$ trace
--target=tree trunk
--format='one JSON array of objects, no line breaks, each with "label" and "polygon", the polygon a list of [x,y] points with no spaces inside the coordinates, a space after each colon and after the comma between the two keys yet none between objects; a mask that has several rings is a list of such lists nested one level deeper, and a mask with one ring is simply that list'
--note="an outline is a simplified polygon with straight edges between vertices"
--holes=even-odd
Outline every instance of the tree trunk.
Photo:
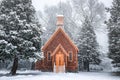
[{"label": "tree trunk", "polygon": [[32,62],[31,70],[35,70],[35,62]]},{"label": "tree trunk", "polygon": [[10,74],[15,75],[16,75],[16,73],[18,66],[18,57],[16,56],[15,55],[13,64]]},{"label": "tree trunk", "polygon": [[84,70],[89,72],[90,71],[89,68],[89,60],[85,60],[87,61],[84,61]]},{"label": "tree trunk", "polygon": [[89,72],[90,71],[89,68],[89,60],[87,63],[87,71]]}]

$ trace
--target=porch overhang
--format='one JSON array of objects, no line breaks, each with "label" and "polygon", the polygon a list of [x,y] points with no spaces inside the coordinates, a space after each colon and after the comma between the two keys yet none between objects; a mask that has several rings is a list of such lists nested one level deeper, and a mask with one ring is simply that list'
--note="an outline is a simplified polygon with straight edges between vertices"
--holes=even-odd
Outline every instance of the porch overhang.
[{"label": "porch overhang", "polygon": [[54,56],[56,52],[60,49],[61,49],[66,56],[70,56],[68,54],[61,44],[59,44],[56,48],[51,55],[52,56]]}]

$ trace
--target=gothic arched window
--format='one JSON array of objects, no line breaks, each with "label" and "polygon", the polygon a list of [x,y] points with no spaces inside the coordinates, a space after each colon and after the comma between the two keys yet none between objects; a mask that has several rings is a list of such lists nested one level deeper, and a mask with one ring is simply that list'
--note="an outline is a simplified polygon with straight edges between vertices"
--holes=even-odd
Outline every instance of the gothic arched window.
[{"label": "gothic arched window", "polygon": [[73,54],[70,50],[69,55],[69,59],[71,62],[73,58]]},{"label": "gothic arched window", "polygon": [[51,60],[51,52],[49,52],[51,51],[47,52],[47,59],[50,60]]}]

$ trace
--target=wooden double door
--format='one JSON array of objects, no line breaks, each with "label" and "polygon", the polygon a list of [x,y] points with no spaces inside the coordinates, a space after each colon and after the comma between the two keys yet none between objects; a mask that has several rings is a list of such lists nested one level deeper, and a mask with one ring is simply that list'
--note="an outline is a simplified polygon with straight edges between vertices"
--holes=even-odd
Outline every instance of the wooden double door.
[{"label": "wooden double door", "polygon": [[55,64],[56,68],[56,72],[65,72],[65,65],[64,54],[60,51],[56,54],[55,58],[56,56],[55,60],[56,64],[55,62],[56,66]]}]

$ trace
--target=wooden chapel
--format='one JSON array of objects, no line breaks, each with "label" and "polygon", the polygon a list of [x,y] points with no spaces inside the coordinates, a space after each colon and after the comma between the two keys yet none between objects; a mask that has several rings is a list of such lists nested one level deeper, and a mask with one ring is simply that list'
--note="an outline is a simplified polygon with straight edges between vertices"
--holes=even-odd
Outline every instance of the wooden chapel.
[{"label": "wooden chapel", "polygon": [[74,72],[78,70],[78,49],[77,47],[70,38],[65,31],[63,27],[64,25],[64,16],[62,15],[58,15],[57,18],[57,28],[50,38],[45,44],[42,48],[43,56],[44,54],[44,59],[42,60],[38,60],[35,64],[35,69],[38,70],[46,71],[61,72]]}]

